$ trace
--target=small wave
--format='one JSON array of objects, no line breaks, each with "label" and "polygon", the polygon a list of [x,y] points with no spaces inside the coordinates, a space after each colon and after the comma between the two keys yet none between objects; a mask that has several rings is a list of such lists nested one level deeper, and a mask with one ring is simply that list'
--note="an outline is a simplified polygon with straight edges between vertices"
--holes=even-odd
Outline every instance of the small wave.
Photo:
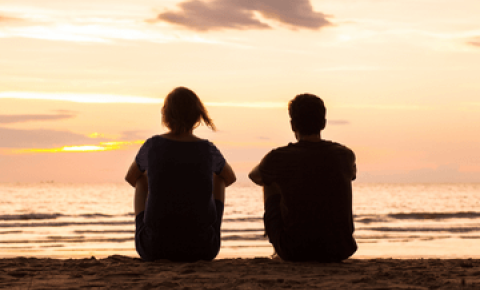
[{"label": "small wave", "polygon": [[388,216],[384,215],[374,215],[370,216],[364,215],[365,216],[360,216],[356,215],[354,220],[355,220],[356,223],[360,223],[367,224],[373,223],[388,222],[389,220]]},{"label": "small wave", "polygon": [[55,219],[59,217],[65,217],[65,215],[59,213],[51,214],[33,213],[29,213],[31,214],[10,215],[0,215],[0,220],[8,221],[15,220],[40,220],[51,219]]},{"label": "small wave", "polygon": [[221,229],[221,232],[226,232],[224,233],[233,232],[264,232],[264,228],[259,228],[255,229]]},{"label": "small wave", "polygon": [[473,219],[480,218],[480,212],[455,212],[451,213],[433,212],[415,212],[413,213],[396,213],[381,215],[355,215],[354,217],[356,223],[361,223],[368,224],[373,223],[390,222],[393,220],[433,220],[456,219]]},{"label": "small wave", "polygon": [[406,213],[390,214],[387,216],[397,219],[444,219],[465,218],[470,219],[475,218],[479,218],[480,216],[480,212],[464,212],[444,213],[419,212],[417,213]]},{"label": "small wave", "polygon": [[75,230],[74,233],[79,234],[109,234],[113,233],[115,234],[120,233],[124,234],[123,233],[133,234],[136,232],[133,230]]},{"label": "small wave", "polygon": [[118,215],[114,215],[98,213],[89,213],[74,215],[70,215],[59,213],[48,214],[42,213],[29,213],[27,214],[22,214],[0,215],[0,220],[6,221],[35,220],[53,220],[59,218],[71,217],[90,218],[94,219],[97,218],[105,218],[126,217],[132,217],[135,215],[132,213]]},{"label": "small wave", "polygon": [[238,235],[222,236],[221,240],[224,241],[245,241],[260,240],[264,240],[268,239],[262,234],[258,234],[260,235]]},{"label": "small wave", "polygon": [[13,231],[0,231],[0,235],[7,234],[19,234],[24,232],[20,230],[15,230]]},{"label": "small wave", "polygon": [[476,235],[474,236],[460,236],[460,238],[465,239],[480,239],[480,236]]},{"label": "small wave", "polygon": [[458,233],[478,232],[480,231],[480,227],[457,227],[445,228],[423,227],[373,227],[371,228],[362,228],[361,230],[379,231],[384,232],[437,232]]},{"label": "small wave", "polygon": [[90,214],[82,214],[78,215],[79,217],[90,218],[108,218],[115,217],[115,215],[111,215],[98,213],[94,213]]},{"label": "small wave", "polygon": [[120,238],[95,238],[73,237],[49,237],[46,239],[35,239],[37,240],[32,239],[26,240],[28,239],[22,240],[4,240],[0,241],[0,244],[33,244],[62,243],[60,244],[69,243],[97,243],[106,242],[110,243],[114,242],[121,243],[134,240],[133,235],[132,237]]},{"label": "small wave", "polygon": [[262,221],[263,223],[263,218],[261,217],[246,217],[244,218],[225,218],[224,217],[223,222],[255,222]]},{"label": "small wave", "polygon": [[[132,241],[135,239],[133,234],[128,237],[120,237],[116,238],[112,237],[96,237],[74,236],[48,236],[42,239],[23,239],[1,240],[0,244],[6,245],[11,244],[19,245],[26,244],[53,244],[50,246],[54,246],[54,244],[83,243],[120,243]],[[266,240],[267,238],[262,235],[233,235],[229,236],[224,236],[220,239],[223,241],[255,241]]]},{"label": "small wave", "polygon": [[23,227],[21,228],[30,227],[66,227],[78,225],[82,226],[83,225],[105,225],[109,226],[122,225],[130,225],[134,224],[134,221],[108,221],[104,222],[100,221],[94,221],[90,222],[62,222],[28,223],[0,223],[0,228],[8,228]]}]

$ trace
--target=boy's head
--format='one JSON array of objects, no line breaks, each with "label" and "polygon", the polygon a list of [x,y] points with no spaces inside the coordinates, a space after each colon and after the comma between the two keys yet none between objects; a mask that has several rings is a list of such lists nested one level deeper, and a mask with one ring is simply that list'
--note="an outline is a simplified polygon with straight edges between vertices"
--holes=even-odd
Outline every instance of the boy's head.
[{"label": "boy's head", "polygon": [[320,131],[324,129],[326,124],[326,110],[323,100],[312,94],[300,94],[289,102],[289,114],[291,118],[292,129],[296,132],[302,135],[315,135],[320,133]]},{"label": "boy's head", "polygon": [[201,101],[193,91],[184,87],[178,87],[171,91],[164,101],[164,104],[162,110],[162,123],[174,133],[179,134],[188,132],[198,126],[202,120],[209,127],[215,131],[215,126],[210,118],[206,109]]}]

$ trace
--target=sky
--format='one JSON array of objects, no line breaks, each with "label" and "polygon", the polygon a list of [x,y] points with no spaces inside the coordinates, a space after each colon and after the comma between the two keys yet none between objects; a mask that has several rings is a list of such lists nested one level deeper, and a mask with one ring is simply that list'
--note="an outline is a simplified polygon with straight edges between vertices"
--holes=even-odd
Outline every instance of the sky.
[{"label": "sky", "polygon": [[321,96],[327,107],[327,126],[321,138],[345,144],[356,153],[359,182],[480,182],[480,80],[480,2],[476,0],[221,0],[68,0],[0,0],[0,182],[122,182],[126,172],[141,144],[150,136],[167,132],[160,122],[163,98],[175,87],[185,86],[195,91],[205,104],[218,130],[214,133],[203,125],[194,131],[196,135],[213,141],[235,170],[240,181],[247,182],[247,174],[271,149],[296,141],[289,125],[287,104],[295,95],[308,92]]}]

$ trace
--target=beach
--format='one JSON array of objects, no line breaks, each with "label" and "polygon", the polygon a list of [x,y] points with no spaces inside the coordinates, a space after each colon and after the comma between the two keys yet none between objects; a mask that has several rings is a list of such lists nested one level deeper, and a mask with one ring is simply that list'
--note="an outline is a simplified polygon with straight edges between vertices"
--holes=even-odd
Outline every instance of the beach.
[{"label": "beach", "polygon": [[237,259],[218,259],[210,262],[202,261],[191,263],[179,263],[162,260],[151,262],[145,262],[137,258],[118,255],[113,255],[104,259],[88,258],[82,259],[14,258],[0,260],[0,289],[179,289],[480,289],[480,260],[474,259],[350,259],[343,262],[330,264],[311,262],[296,263],[267,258]]},{"label": "beach", "polygon": [[0,289],[206,289],[316,289],[480,289],[480,211],[479,184],[406,185],[356,184],[354,190],[355,235],[359,248],[350,260],[335,264],[307,263],[294,263],[269,259],[274,250],[263,235],[263,208],[258,187],[235,185],[230,189],[222,225],[222,249],[213,262],[175,263],[167,261],[145,262],[139,259],[134,246],[134,228],[131,202],[132,190],[123,184],[43,184],[0,184],[1,192],[6,192],[0,205]]}]

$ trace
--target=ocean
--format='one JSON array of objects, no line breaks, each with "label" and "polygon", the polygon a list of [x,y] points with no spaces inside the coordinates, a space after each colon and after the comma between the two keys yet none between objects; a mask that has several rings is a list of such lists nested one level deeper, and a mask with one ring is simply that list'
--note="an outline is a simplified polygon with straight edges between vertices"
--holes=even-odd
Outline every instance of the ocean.
[{"label": "ocean", "polygon": [[[137,256],[134,245],[133,189],[127,184],[83,184],[46,182],[42,183],[0,183],[0,257],[15,257],[19,256],[65,258],[104,257],[115,254]],[[353,207],[355,226],[355,235],[359,248],[354,258],[432,258],[476,258],[480,257],[480,184],[369,184],[354,182]],[[251,184],[236,184],[227,188],[225,211],[222,227],[222,246],[218,258],[270,256],[274,251],[263,234],[263,205],[261,188]]]}]

